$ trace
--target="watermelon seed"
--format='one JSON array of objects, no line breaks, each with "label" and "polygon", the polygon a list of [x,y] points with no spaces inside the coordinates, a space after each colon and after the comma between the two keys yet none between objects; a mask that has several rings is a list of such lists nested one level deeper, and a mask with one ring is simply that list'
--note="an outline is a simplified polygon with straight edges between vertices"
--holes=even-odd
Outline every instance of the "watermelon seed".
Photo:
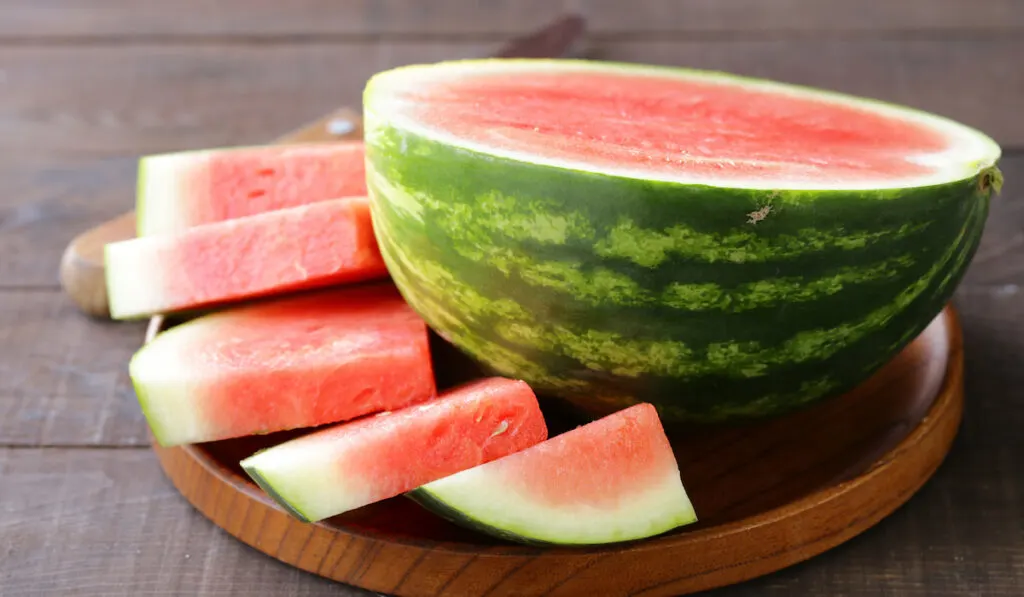
[{"label": "watermelon seed", "polygon": [[494,437],[503,433],[508,429],[509,425],[508,421],[502,421],[495,430],[489,437]]}]

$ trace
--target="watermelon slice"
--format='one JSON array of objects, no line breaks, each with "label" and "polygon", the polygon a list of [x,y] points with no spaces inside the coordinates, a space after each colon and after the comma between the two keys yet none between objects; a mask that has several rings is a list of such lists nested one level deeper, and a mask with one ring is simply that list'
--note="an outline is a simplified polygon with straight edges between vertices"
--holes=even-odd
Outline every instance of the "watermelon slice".
[{"label": "watermelon slice", "polygon": [[143,411],[158,442],[165,446],[201,442],[327,424],[431,400],[436,394],[426,325],[408,308],[392,284],[387,283],[318,291],[267,300],[203,316],[165,331],[144,346],[133,356],[128,369]]},{"label": "watermelon slice", "polygon": [[529,543],[568,544],[602,544],[650,537],[696,521],[697,517],[680,479],[679,469],[654,406],[640,403],[506,457],[424,485],[410,494],[416,501],[453,522],[506,539]]},{"label": "watermelon slice", "polygon": [[999,145],[980,132],[940,116],[877,101],[780,83],[685,69],[579,60],[463,60],[398,68],[374,75],[364,91],[366,170],[376,235],[391,275],[411,304],[441,336],[501,375],[525,380],[539,393],[570,399],[598,416],[641,401],[656,405],[663,421],[719,422],[779,415],[857,386],[920,334],[948,302],[978,247],[993,194],[1000,186]]},{"label": "watermelon slice", "polygon": [[160,313],[188,310],[277,293],[387,277],[387,271],[376,243],[366,197],[338,199],[194,227],[176,234],[145,237],[108,244],[105,248],[105,263],[110,312],[113,319],[132,319]]},{"label": "watermelon slice", "polygon": [[261,146],[199,150],[147,156],[139,161],[137,193],[137,235],[144,236],[176,232],[197,225],[248,216],[269,211],[332,199],[366,194],[363,142],[359,141],[332,143]]},{"label": "watermelon slice", "polygon": [[526,383],[502,378],[487,378],[458,387],[432,402],[339,425],[266,449],[242,461],[242,467],[271,496],[295,516],[305,521],[315,521],[401,494],[421,485],[526,448],[547,439],[547,428],[534,394]]}]

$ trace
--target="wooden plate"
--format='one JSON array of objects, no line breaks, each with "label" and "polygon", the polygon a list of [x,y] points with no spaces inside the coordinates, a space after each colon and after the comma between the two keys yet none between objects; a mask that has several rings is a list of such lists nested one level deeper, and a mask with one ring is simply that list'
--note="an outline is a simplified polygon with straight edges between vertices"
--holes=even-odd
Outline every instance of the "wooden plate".
[{"label": "wooden plate", "polygon": [[[164,471],[185,498],[212,521],[243,542],[287,564],[335,580],[379,592],[405,596],[590,595],[678,595],[743,581],[803,561],[865,531],[906,501],[934,473],[952,444],[963,411],[961,330],[955,313],[949,306],[920,337],[877,374],[853,392],[783,418],[744,427],[674,431],[672,436],[684,482],[702,521],[649,541],[581,549],[544,549],[504,543],[450,525],[403,498],[395,498],[317,524],[304,524],[290,517],[249,481],[236,463],[258,449],[287,438],[288,433],[174,448],[154,447]],[[449,384],[469,370],[456,352],[438,345],[435,359],[440,378]],[[561,413],[553,413],[553,428],[574,424]],[[149,336],[163,323],[153,320]]]}]

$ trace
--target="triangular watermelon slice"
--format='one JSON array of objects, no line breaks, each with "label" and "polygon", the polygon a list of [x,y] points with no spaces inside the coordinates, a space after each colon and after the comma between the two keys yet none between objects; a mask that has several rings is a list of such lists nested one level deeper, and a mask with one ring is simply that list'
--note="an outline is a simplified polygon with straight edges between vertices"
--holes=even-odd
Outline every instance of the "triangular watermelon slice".
[{"label": "triangular watermelon slice", "polygon": [[422,486],[409,495],[429,509],[458,524],[499,537],[521,542],[563,544],[599,544],[646,538],[698,520],[681,481],[679,469],[655,408],[649,404],[639,404],[572,430],[511,455]]}]

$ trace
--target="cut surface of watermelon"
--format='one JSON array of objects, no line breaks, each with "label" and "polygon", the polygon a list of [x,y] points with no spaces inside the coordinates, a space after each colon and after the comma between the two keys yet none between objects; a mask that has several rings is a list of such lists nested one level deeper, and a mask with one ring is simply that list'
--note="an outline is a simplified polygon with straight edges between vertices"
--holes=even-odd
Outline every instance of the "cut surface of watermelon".
[{"label": "cut surface of watermelon", "polygon": [[165,446],[208,441],[327,424],[431,400],[436,394],[426,325],[404,302],[391,284],[378,284],[308,292],[290,297],[277,297],[200,317],[159,334],[134,355],[128,368],[142,409],[157,440]]},{"label": "cut surface of watermelon", "polygon": [[547,429],[536,398],[527,383],[501,378],[487,378],[452,389],[433,401],[404,409],[368,417],[322,430],[264,450],[242,461],[242,467],[270,495],[296,517],[306,521],[316,521],[378,501],[399,495],[421,485],[526,448],[546,439]]},{"label": "cut surface of watermelon", "polygon": [[424,506],[459,524],[508,539],[525,542],[568,544],[599,544],[650,537],[696,521],[696,514],[683,486],[676,460],[653,405],[638,404],[557,436],[522,451],[419,487],[410,495]]},{"label": "cut surface of watermelon", "polygon": [[375,240],[366,197],[352,197],[327,201],[198,226],[175,234],[144,237],[108,244],[105,248],[105,271],[111,316],[116,319],[138,318],[160,313],[188,310],[277,293],[387,277],[387,271]]},{"label": "cut surface of watermelon", "polygon": [[177,232],[194,226],[332,199],[366,194],[363,142],[359,141],[333,143],[259,146],[198,150],[146,156],[139,162],[136,204],[138,236]]},{"label": "cut surface of watermelon", "polygon": [[962,179],[992,164],[999,148],[973,130],[940,117],[885,103],[791,85],[705,71],[567,60],[458,60],[439,65],[402,67],[374,77],[366,90],[374,109],[397,126],[455,145],[515,159],[642,179],[751,188],[884,188],[920,185]]}]

